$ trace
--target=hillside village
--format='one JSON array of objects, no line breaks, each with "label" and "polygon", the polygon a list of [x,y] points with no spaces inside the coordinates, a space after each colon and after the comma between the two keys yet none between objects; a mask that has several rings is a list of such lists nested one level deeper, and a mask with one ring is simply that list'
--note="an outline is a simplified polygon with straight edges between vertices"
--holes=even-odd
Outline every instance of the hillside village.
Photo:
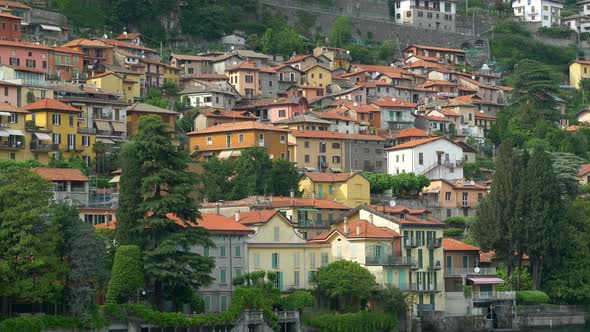
[{"label": "hillside village", "polygon": [[[381,54],[371,61],[352,40],[352,23],[344,15],[335,20],[329,37],[284,51],[266,52],[248,46],[252,37],[238,31],[219,38],[219,48],[189,52],[155,47],[152,39],[138,30],[91,35],[68,29],[67,20],[36,21],[44,10],[47,4],[0,1],[0,248],[0,261],[1,331],[14,331],[34,323],[43,331],[53,328],[118,330],[295,331],[355,331],[360,328],[376,331],[482,331],[558,326],[584,326],[586,313],[580,307],[590,302],[587,261],[590,257],[589,159],[590,115],[584,93],[590,90],[590,61],[579,55],[563,64],[520,58],[508,69],[505,54],[497,55],[498,41],[474,35],[456,43],[419,43],[377,48]],[[495,33],[525,35],[519,23],[545,31],[585,31],[587,4],[581,0],[579,14],[561,17],[562,1],[513,2],[513,17]],[[409,29],[438,30],[457,35],[458,2],[399,1],[387,7],[392,23]],[[273,46],[286,36],[277,34]],[[559,228],[571,238],[555,234]],[[558,67],[569,68],[567,77]]]}]

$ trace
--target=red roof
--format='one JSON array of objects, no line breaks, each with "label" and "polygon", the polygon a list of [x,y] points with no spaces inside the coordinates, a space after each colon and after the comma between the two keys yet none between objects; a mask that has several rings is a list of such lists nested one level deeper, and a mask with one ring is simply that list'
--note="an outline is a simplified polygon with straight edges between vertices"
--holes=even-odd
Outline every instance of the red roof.
[{"label": "red roof", "polygon": [[256,62],[252,60],[247,59],[236,65],[226,70],[227,71],[235,71],[240,69],[255,70],[259,70],[259,68],[257,68]]},{"label": "red roof", "polygon": [[52,48],[46,45],[28,42],[19,42],[4,40],[0,40],[0,45],[25,48],[34,49],[49,50]]},{"label": "red roof", "polygon": [[338,104],[342,107],[344,107],[354,111],[358,113],[380,112],[380,109],[373,105],[363,104],[358,104],[360,103],[338,100],[337,100],[332,103],[334,104]]},{"label": "red roof", "polygon": [[413,103],[405,100],[402,98],[396,97],[398,98],[392,98],[384,99],[382,98],[374,100],[371,101],[371,104],[374,104],[380,107],[390,107],[411,108],[415,108],[416,104]]},{"label": "red roof", "polygon": [[255,120],[258,118],[253,114],[246,111],[232,111],[228,110],[210,109],[202,109],[204,110],[199,110],[199,114],[200,113],[208,117],[219,118],[246,119],[246,120],[250,119]]},{"label": "red roof", "polygon": [[336,231],[347,238],[381,239],[392,239],[401,237],[400,234],[386,227],[380,227],[373,224],[366,220],[361,219],[350,222],[347,223],[348,231],[345,233],[345,228],[344,221],[339,222],[334,229],[320,234],[309,240],[313,242],[325,240]]},{"label": "red roof", "polygon": [[444,138],[441,136],[437,137],[432,137],[420,139],[415,140],[403,143],[387,149],[388,150],[396,150],[409,148],[413,148],[417,146],[429,143]]},{"label": "red roof", "polygon": [[343,112],[339,110],[327,110],[329,111],[325,111],[311,112],[314,114],[319,117],[323,119],[334,120],[338,120],[356,122],[356,120],[351,117],[347,115]]},{"label": "red roof", "polygon": [[96,38],[99,40],[103,42],[108,45],[111,45],[117,47],[134,49],[152,52],[153,53],[159,53],[159,52],[153,49],[149,48],[139,45],[114,39],[102,38]]},{"label": "red roof", "polygon": [[418,137],[422,137],[426,138],[430,136],[427,132],[421,129],[415,128],[408,128],[402,130],[395,134],[394,133],[394,138],[398,138],[396,139],[403,138]]},{"label": "red roof", "polygon": [[350,172],[344,173],[328,173],[312,172],[308,172],[304,174],[310,179],[315,182],[346,182],[346,181],[359,173]]},{"label": "red roof", "polygon": [[[430,226],[445,227],[446,224],[432,217],[430,213],[427,209],[414,209],[399,205],[394,207],[382,206],[371,206],[367,207],[378,213],[386,214],[387,218],[396,223],[407,226]],[[366,208],[361,206],[360,208]]]},{"label": "red roof", "polygon": [[480,248],[452,238],[445,237],[444,236],[442,246],[443,244],[443,249],[446,251],[478,251],[479,253]]},{"label": "red roof", "polygon": [[325,199],[309,198],[303,198],[297,197],[293,198],[289,197],[273,197],[270,205],[275,208],[282,207],[312,207],[320,209],[328,209],[349,210],[350,208],[334,201]]},{"label": "red roof", "polygon": [[447,70],[447,68],[443,65],[436,63],[422,60],[418,60],[405,65],[404,68],[431,68],[443,70]]},{"label": "red roof", "polygon": [[274,215],[281,212],[275,210],[257,210],[259,211],[240,212],[239,217],[240,215],[239,223],[246,225],[252,224],[265,223],[269,221]]},{"label": "red roof", "polygon": [[[202,227],[213,233],[240,233],[244,234],[253,232],[253,230],[235,221],[234,219],[220,215],[207,213],[203,213],[200,218],[195,221],[197,222],[185,221],[182,220],[172,213],[169,213],[165,216],[177,224],[184,227],[189,226],[198,227]],[[116,220],[113,220],[106,225],[102,224],[96,226],[99,228],[116,229]],[[148,213],[149,216],[152,213]]]},{"label": "red roof", "polygon": [[142,36],[141,33],[123,33],[116,37],[117,40],[131,40]]},{"label": "red roof", "polygon": [[443,117],[438,116],[426,115],[422,115],[421,117],[426,119],[430,121],[447,122],[449,122],[449,120]]},{"label": "red roof", "polygon": [[576,175],[579,177],[583,176],[589,173],[590,173],[590,164],[582,164],[581,166],[580,164],[580,169]]},{"label": "red roof", "polygon": [[[29,112],[23,109],[12,105],[7,103],[0,103],[0,111],[2,111],[14,113],[23,113],[28,114]],[[1,81],[0,84],[1,85],[3,85]]]},{"label": "red roof", "polygon": [[79,109],[59,101],[58,100],[45,98],[34,102],[27,105],[22,108],[29,111],[44,110],[56,110],[61,111],[74,112],[78,113],[81,112]]},{"label": "red roof", "polygon": [[494,253],[490,251],[491,252],[481,252],[479,253],[480,263],[492,263],[492,260],[494,256]]},{"label": "red roof", "polygon": [[475,112],[475,117],[478,118],[485,118],[493,120],[496,120],[497,118],[496,116],[482,112]]},{"label": "red roof", "polygon": [[15,8],[26,9],[30,10],[32,8],[30,7],[17,1],[6,1],[2,0],[4,1],[0,1],[0,6],[9,8],[11,7]]},{"label": "red roof", "polygon": [[310,57],[314,57],[315,58],[313,55],[307,54],[296,54],[298,55],[293,55],[290,59],[284,62],[285,63],[287,64],[299,62],[305,59]]},{"label": "red roof", "polygon": [[578,131],[581,127],[582,126],[576,125],[571,125],[567,127],[564,129],[568,132],[574,132]]},{"label": "red roof", "polygon": [[105,44],[99,41],[87,39],[79,38],[81,39],[76,39],[68,42],[60,46],[64,47],[68,47],[68,48],[77,46],[95,48],[112,48],[112,46],[108,45]]},{"label": "red roof", "polygon": [[13,15],[6,13],[0,13],[0,17],[3,17],[11,19],[16,19],[21,20],[22,18],[18,16]]},{"label": "red roof", "polygon": [[50,168],[41,167],[37,168],[32,168],[32,171],[40,175],[44,179],[50,181],[76,181],[87,182],[89,178],[83,174],[80,170],[72,168]]},{"label": "red roof", "polygon": [[244,121],[240,122],[225,123],[210,127],[205,129],[188,133],[188,135],[196,135],[212,133],[221,132],[241,131],[250,130],[263,130],[268,131],[289,132],[289,130],[261,123],[254,121]]},{"label": "red roof", "polygon": [[333,139],[342,139],[359,140],[363,140],[384,141],[384,139],[378,135],[356,134],[347,134],[335,132],[318,130],[292,130],[291,132],[294,137],[320,138]]},{"label": "red roof", "polygon": [[229,78],[227,75],[223,74],[202,73],[196,73],[198,74],[185,75],[180,77],[180,80],[198,79],[205,80],[229,80]]},{"label": "red roof", "polygon": [[465,54],[465,51],[458,49],[449,48],[434,46],[422,45],[414,44],[405,48],[404,51],[407,49],[411,48],[415,48],[422,49],[439,51],[448,52],[458,53]]}]

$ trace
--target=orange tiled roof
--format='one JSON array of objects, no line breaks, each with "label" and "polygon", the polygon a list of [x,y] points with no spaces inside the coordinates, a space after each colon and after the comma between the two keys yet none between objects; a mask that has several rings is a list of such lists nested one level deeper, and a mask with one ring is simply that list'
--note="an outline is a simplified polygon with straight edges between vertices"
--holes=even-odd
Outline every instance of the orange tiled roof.
[{"label": "orange tiled roof", "polygon": [[348,101],[336,100],[333,104],[338,104],[342,107],[344,107],[354,111],[358,113],[360,113],[380,112],[379,108],[373,105],[356,103]]},{"label": "orange tiled roof", "polygon": [[240,216],[239,223],[245,225],[253,224],[264,223],[268,222],[274,215],[281,212],[275,210],[259,210],[255,211],[245,212],[240,212]]},{"label": "orange tiled roof", "polygon": [[378,135],[356,134],[347,134],[335,132],[318,130],[292,130],[291,133],[294,137],[320,138],[331,139],[340,139],[361,140],[384,141],[384,139]]},{"label": "orange tiled roof", "polygon": [[117,47],[127,48],[141,50],[159,54],[159,52],[154,49],[149,48],[139,45],[122,41],[117,40],[115,39],[101,38],[97,38],[97,40],[99,40],[105,43],[105,44]]},{"label": "orange tiled roof", "polygon": [[27,105],[22,108],[29,111],[44,110],[57,110],[61,111],[74,112],[78,113],[81,112],[79,109],[72,106],[64,103],[60,101],[53,99],[44,98],[36,101]]},{"label": "orange tiled roof", "polygon": [[447,251],[478,251],[479,253],[480,248],[455,239],[453,238],[444,237],[443,240],[442,245],[444,250]]},{"label": "orange tiled roof", "polygon": [[413,148],[417,146],[435,141],[444,138],[441,136],[437,137],[432,137],[420,139],[415,140],[403,143],[387,149],[388,150],[396,150],[409,148]]},{"label": "orange tiled roof", "polygon": [[141,36],[143,35],[140,33],[123,33],[116,37],[117,40],[131,40]]},{"label": "orange tiled roof", "polygon": [[76,39],[68,42],[60,46],[64,47],[68,47],[69,48],[77,46],[95,48],[112,48],[112,46],[108,45],[105,44],[99,41],[87,39],[79,38],[81,39]]},{"label": "orange tiled roof", "polygon": [[590,173],[590,164],[583,164],[581,165],[580,166],[580,170],[576,175],[579,177],[583,176],[589,173]]},{"label": "orange tiled roof", "polygon": [[346,181],[359,173],[350,172],[344,173],[328,173],[312,172],[308,172],[304,174],[310,179],[315,182],[346,182]]},{"label": "orange tiled roof", "polygon": [[7,103],[0,103],[0,111],[2,111],[14,113],[23,113],[27,114],[31,112],[29,112],[23,109],[12,105]]},{"label": "orange tiled roof", "polygon": [[355,64],[354,66],[359,69],[363,71],[370,72],[375,72],[383,74],[389,77],[396,78],[409,77],[413,75],[412,73],[402,68],[387,66],[379,65],[375,65]]},{"label": "orange tiled roof", "polygon": [[447,52],[451,52],[465,54],[465,51],[458,49],[448,48],[435,46],[421,45],[417,44],[413,44],[405,48],[404,50],[414,47],[416,48],[430,50],[434,50]]},{"label": "orange tiled roof", "polygon": [[4,40],[0,40],[0,45],[16,47],[27,48],[32,49],[51,50],[51,47],[50,47],[46,45],[28,42],[19,42]]},{"label": "orange tiled roof", "polygon": [[51,48],[53,49],[52,50],[56,52],[67,53],[74,54],[78,54],[82,55],[83,53],[82,51],[73,49],[73,48],[59,46],[55,46]]},{"label": "orange tiled roof", "polygon": [[497,118],[496,116],[482,112],[475,112],[474,116],[477,118],[485,118],[493,120],[496,120]]},{"label": "orange tiled roof", "polygon": [[422,115],[421,117],[426,119],[430,121],[447,122],[449,122],[449,120],[443,117],[430,115]]},{"label": "orange tiled roof", "polygon": [[380,107],[392,107],[411,108],[415,108],[416,106],[417,105],[413,103],[405,100],[405,99],[397,97],[393,97],[395,98],[381,98],[374,100],[373,99],[370,103],[376,105]]},{"label": "orange tiled roof", "polygon": [[293,56],[288,60],[283,63],[287,64],[299,62],[305,59],[310,57],[314,57],[315,58],[313,55],[307,54],[297,54]]},{"label": "orange tiled roof", "polygon": [[[192,221],[183,221],[175,215],[169,212],[166,217],[176,222],[175,223],[184,227],[188,226],[197,227],[202,227],[213,233],[240,233],[244,234],[253,232],[253,230],[235,221],[234,219],[220,215],[207,213],[203,213],[199,219],[196,219],[196,222]],[[115,229],[117,221],[113,220],[106,225],[102,224],[96,226],[99,228]]]},{"label": "orange tiled roof", "polygon": [[311,112],[314,114],[319,117],[323,119],[334,120],[338,120],[356,122],[356,120],[349,116],[338,110],[328,110],[330,111],[325,111]]},{"label": "orange tiled roof", "polygon": [[447,108],[440,108],[442,109],[438,109],[430,111],[429,113],[433,111],[436,111],[446,116],[456,117],[460,116],[458,113]]},{"label": "orange tiled roof", "polygon": [[494,254],[491,252],[481,252],[480,250],[479,256],[480,260],[480,263],[492,263],[492,261]]},{"label": "orange tiled roof", "polygon": [[288,129],[284,129],[277,127],[254,121],[243,121],[241,122],[225,123],[214,126],[201,130],[188,133],[188,135],[197,135],[213,133],[222,132],[240,131],[249,130],[260,130],[269,131],[286,132],[290,131]]},{"label": "orange tiled roof", "polygon": [[0,17],[3,17],[11,19],[17,19],[21,20],[22,18],[18,16],[13,15],[6,13],[0,13]]},{"label": "orange tiled roof", "polygon": [[410,128],[404,129],[393,135],[393,137],[398,139],[400,138],[421,137],[426,138],[430,136],[427,132],[421,129],[412,127],[413,128]]},{"label": "orange tiled roof", "polygon": [[568,132],[575,132],[581,128],[581,126],[577,125],[571,125],[567,127],[564,129]]},{"label": "orange tiled roof", "polygon": [[[384,215],[389,219],[395,223],[407,226],[430,226],[445,227],[444,223],[434,218],[427,209],[412,209],[401,205],[393,207],[385,206],[362,206],[359,208],[367,208],[377,213]],[[402,220],[401,214],[405,217]]]},{"label": "orange tiled roof", "polygon": [[247,59],[236,65],[231,67],[225,71],[235,71],[240,69],[253,70],[259,70],[255,61]]},{"label": "orange tiled roof", "polygon": [[303,198],[297,197],[293,198],[289,197],[273,197],[269,205],[275,208],[282,207],[312,207],[320,209],[330,209],[345,210],[349,210],[350,208],[334,201],[325,199],[309,198]]},{"label": "orange tiled roof", "polygon": [[4,1],[0,1],[0,6],[5,7],[11,7],[15,8],[26,9],[30,10],[32,8],[22,3],[15,1],[6,1],[2,0]]},{"label": "orange tiled roof", "polygon": [[229,80],[229,78],[227,75],[223,74],[202,73],[201,73],[196,73],[198,74],[185,75],[181,76],[179,80],[199,79],[203,79],[204,80],[208,79],[223,80]]},{"label": "orange tiled roof", "polygon": [[78,181],[87,182],[89,178],[83,174],[80,170],[71,168],[53,168],[40,167],[36,168],[32,168],[32,171],[40,175],[44,179],[50,181]]},{"label": "orange tiled roof", "polygon": [[404,68],[431,68],[443,70],[448,70],[445,66],[440,64],[423,60],[418,60],[405,65]]},{"label": "orange tiled roof", "polygon": [[334,229],[320,234],[310,239],[311,242],[324,241],[335,232],[337,232],[348,238],[383,239],[390,239],[402,237],[401,235],[387,227],[380,227],[373,224],[366,220],[362,219],[348,222],[348,233],[345,232],[344,221],[339,222]]},{"label": "orange tiled roof", "polygon": [[200,113],[208,117],[229,118],[248,119],[252,119],[254,120],[258,118],[253,114],[249,112],[245,111],[232,111],[228,110],[210,109],[202,109],[204,110],[199,110],[199,114]]},{"label": "orange tiled roof", "polygon": [[275,105],[297,105],[297,103],[292,100],[288,98],[282,97],[278,97],[280,98],[268,98],[255,100],[251,105],[255,107],[259,107]]}]

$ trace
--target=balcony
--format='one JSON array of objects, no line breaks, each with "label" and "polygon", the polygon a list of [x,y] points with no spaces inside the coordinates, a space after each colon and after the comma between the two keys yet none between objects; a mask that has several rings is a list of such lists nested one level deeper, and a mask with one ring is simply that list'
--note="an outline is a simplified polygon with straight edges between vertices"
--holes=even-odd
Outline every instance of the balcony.
[{"label": "balcony", "polygon": [[418,313],[419,312],[433,312],[435,311],[435,307],[434,304],[418,304],[416,305]]},{"label": "balcony", "polygon": [[428,241],[428,245],[427,245],[429,249],[436,249],[441,248],[442,244],[442,238],[434,238],[436,239],[431,239]]},{"label": "balcony", "polygon": [[81,128],[79,126],[78,130],[78,133],[83,134],[95,134],[96,132],[97,131],[93,128]]},{"label": "balcony", "polygon": [[439,261],[437,261],[433,264],[428,266],[428,270],[431,271],[441,270],[442,268],[441,262]]},{"label": "balcony", "polygon": [[472,294],[472,299],[475,301],[480,301],[501,300],[515,300],[516,298],[516,292],[514,291],[498,291],[496,292],[481,292]]},{"label": "balcony", "polygon": [[[496,275],[496,269],[495,267],[485,268],[480,268],[473,267],[469,268],[446,268],[444,273],[448,276],[460,276],[464,275],[471,276],[483,276],[487,275],[494,276]],[[476,268],[477,270],[479,272],[476,272]]]},{"label": "balcony", "polygon": [[410,257],[395,256],[389,255],[377,256],[371,255],[365,257],[365,265],[374,266],[406,266],[404,265],[410,266],[415,265],[415,261]]},{"label": "balcony", "polygon": [[43,152],[58,151],[59,149],[59,145],[57,144],[42,144],[34,142],[30,142],[30,150],[36,152]]},{"label": "balcony", "polygon": [[66,149],[67,152],[83,152],[86,148],[87,147],[79,146],[68,146]]},{"label": "balcony", "polygon": [[421,246],[420,240],[415,238],[408,238],[404,239],[404,246],[407,247],[416,247]]},{"label": "balcony", "polygon": [[15,142],[4,141],[0,142],[0,150],[13,150],[24,149],[25,146],[26,145],[21,142]]},{"label": "balcony", "polygon": [[439,292],[438,287],[433,284],[425,285],[427,284],[418,284],[413,283],[409,284],[401,284],[397,285],[401,291],[410,291],[423,293],[430,292]]}]

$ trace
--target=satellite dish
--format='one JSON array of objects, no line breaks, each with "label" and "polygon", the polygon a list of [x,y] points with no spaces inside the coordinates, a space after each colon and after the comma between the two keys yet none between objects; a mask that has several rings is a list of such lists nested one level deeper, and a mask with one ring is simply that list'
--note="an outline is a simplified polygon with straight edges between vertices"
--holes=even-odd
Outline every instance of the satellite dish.
[{"label": "satellite dish", "polygon": [[396,206],[396,202],[394,200],[390,200],[392,201],[389,201],[389,205],[392,207]]},{"label": "satellite dish", "polygon": [[474,270],[475,273],[480,273],[481,269],[479,267],[475,267]]}]

